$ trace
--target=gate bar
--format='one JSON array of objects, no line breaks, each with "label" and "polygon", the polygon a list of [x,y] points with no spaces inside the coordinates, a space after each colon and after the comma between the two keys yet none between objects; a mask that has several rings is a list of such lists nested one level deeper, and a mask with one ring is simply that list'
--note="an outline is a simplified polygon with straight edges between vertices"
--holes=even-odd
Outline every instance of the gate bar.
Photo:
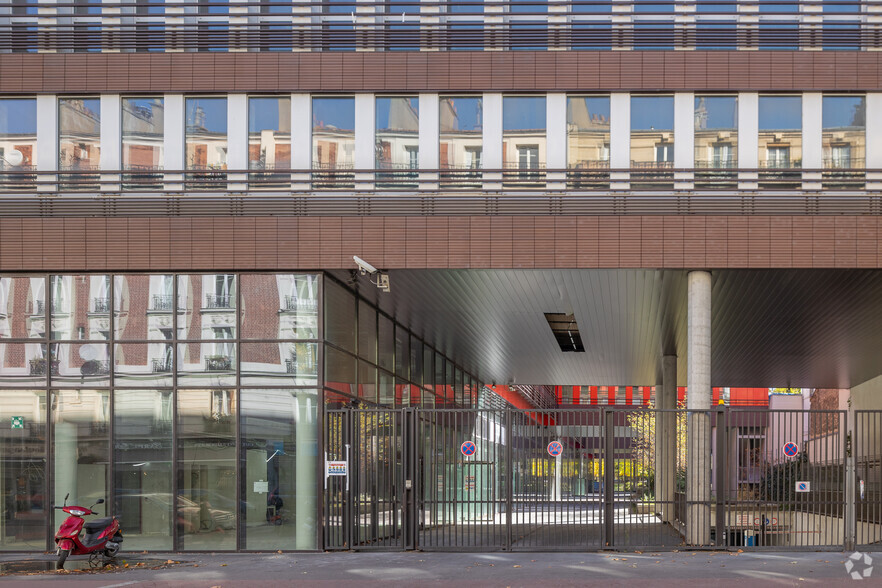
[{"label": "gate bar", "polygon": [[604,420],[604,480],[603,497],[604,501],[602,546],[609,547],[614,545],[615,468],[614,417],[614,412],[605,408],[603,412]]}]

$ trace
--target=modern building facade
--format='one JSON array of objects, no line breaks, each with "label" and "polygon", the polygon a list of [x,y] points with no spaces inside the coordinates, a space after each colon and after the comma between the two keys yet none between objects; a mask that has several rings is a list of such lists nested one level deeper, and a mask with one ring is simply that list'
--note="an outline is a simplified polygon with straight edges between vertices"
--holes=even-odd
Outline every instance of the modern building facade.
[{"label": "modern building facade", "polygon": [[[347,406],[435,409],[487,407],[502,399],[518,409],[541,408],[541,384],[554,407],[602,404],[676,409],[679,395],[696,412],[716,407],[732,387],[796,386],[852,389],[852,410],[879,409],[882,278],[882,59],[878,7],[863,1],[769,3],[528,1],[339,1],[13,0],[0,10],[0,482],[3,496],[0,549],[45,551],[57,522],[49,508],[67,494],[80,503],[105,498],[121,519],[128,550],[313,550],[329,546],[325,462],[334,432],[325,412]],[[710,455],[700,443],[716,425],[697,414],[687,497],[695,513],[683,540],[702,545],[710,541]],[[867,464],[871,494],[882,492],[879,469]],[[864,436],[868,456],[882,453],[876,433]],[[352,256],[364,258],[380,271],[360,275]],[[673,485],[659,501],[674,504]]]}]

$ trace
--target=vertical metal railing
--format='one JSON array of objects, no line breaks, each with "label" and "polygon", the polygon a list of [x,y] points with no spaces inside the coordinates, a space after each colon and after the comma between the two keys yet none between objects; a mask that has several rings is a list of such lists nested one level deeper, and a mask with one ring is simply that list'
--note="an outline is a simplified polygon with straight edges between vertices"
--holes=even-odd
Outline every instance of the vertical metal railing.
[{"label": "vertical metal railing", "polygon": [[855,472],[854,500],[855,504],[855,526],[854,530],[855,546],[859,549],[871,546],[877,547],[882,540],[882,411],[872,411],[860,410],[854,412],[853,445]]}]

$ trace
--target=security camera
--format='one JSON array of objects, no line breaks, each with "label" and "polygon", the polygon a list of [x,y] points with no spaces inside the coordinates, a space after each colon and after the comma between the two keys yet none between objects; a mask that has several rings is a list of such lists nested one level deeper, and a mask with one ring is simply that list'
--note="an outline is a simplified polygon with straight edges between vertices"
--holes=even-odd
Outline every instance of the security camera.
[{"label": "security camera", "polygon": [[357,256],[353,256],[353,259],[357,265],[361,274],[361,275],[370,274],[376,274],[379,270],[364,260]]}]

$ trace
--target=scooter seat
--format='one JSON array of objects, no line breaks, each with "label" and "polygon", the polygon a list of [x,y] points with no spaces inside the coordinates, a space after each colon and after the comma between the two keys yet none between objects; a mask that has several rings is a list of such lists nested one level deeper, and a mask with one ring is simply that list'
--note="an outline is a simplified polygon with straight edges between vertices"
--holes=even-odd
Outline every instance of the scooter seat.
[{"label": "scooter seat", "polygon": [[112,517],[104,517],[106,518],[95,519],[85,522],[84,527],[87,533],[93,533],[97,531],[101,531],[108,527],[111,523],[113,519]]}]

